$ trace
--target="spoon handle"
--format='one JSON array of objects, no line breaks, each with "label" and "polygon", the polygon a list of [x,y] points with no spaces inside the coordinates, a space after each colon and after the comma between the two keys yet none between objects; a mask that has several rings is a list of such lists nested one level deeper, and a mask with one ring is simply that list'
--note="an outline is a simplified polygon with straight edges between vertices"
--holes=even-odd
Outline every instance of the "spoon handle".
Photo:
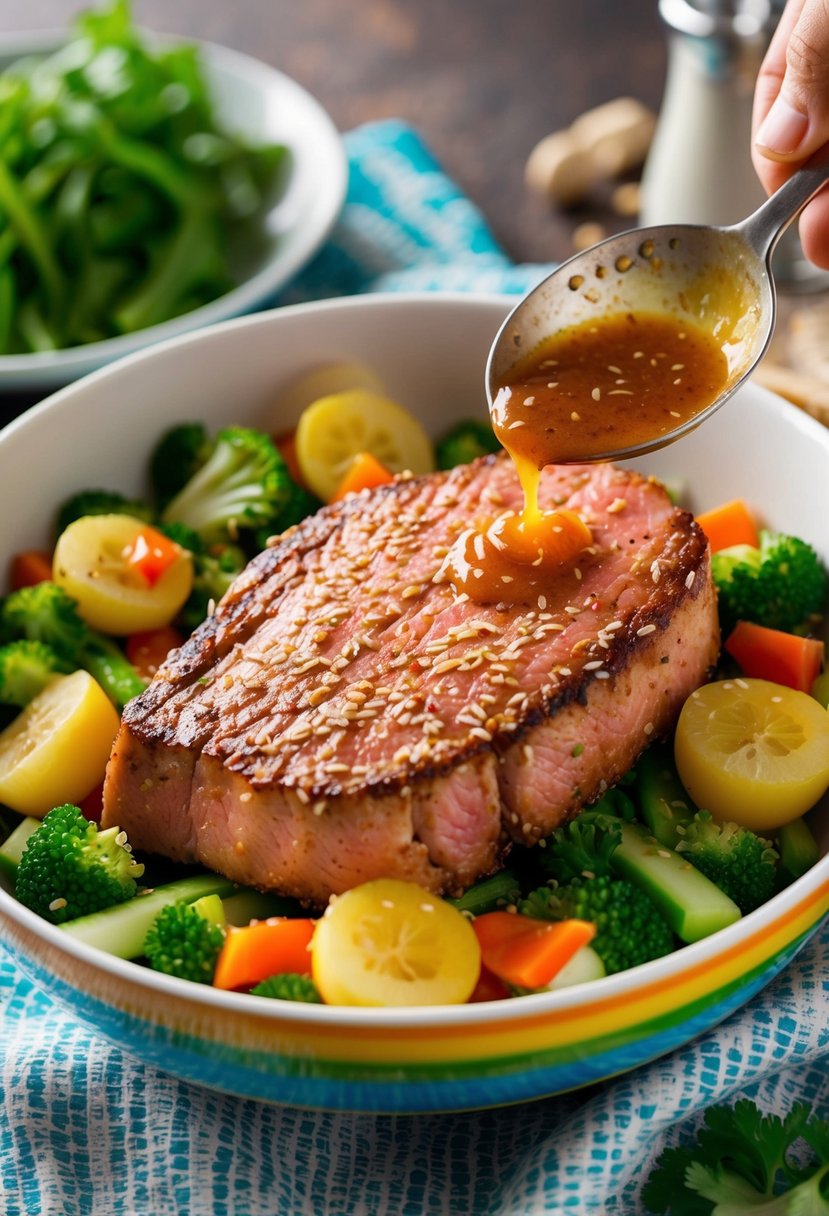
[{"label": "spoon handle", "polygon": [[730,229],[742,236],[762,260],[767,261],[785,229],[809,201],[829,180],[829,160],[823,153],[819,163],[810,162],[795,173],[751,215]]}]

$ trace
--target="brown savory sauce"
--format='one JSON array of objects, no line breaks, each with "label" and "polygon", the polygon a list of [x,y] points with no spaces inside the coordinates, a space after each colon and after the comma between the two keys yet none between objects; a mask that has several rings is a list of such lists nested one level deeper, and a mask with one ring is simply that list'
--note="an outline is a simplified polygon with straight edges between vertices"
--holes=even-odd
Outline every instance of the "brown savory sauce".
[{"label": "brown savory sauce", "polygon": [[571,327],[556,333],[511,370],[509,379],[500,385],[491,411],[495,433],[515,462],[524,493],[523,512],[502,514],[484,531],[469,529],[458,538],[447,557],[446,572],[455,589],[478,602],[535,603],[558,569],[592,542],[590,530],[574,512],[564,510],[540,511],[537,500],[540,471],[546,464],[589,459],[649,441],[676,429],[708,407],[724,388],[728,378],[727,359],[715,340],[696,328],[665,315],[623,313]]},{"label": "brown savory sauce", "polygon": [[728,379],[727,359],[715,340],[700,330],[667,315],[624,313],[570,327],[557,333],[511,370],[509,380],[500,386],[491,410],[495,432],[509,452],[540,469],[549,463],[588,459],[642,443],[672,431],[701,412],[721,393]]}]

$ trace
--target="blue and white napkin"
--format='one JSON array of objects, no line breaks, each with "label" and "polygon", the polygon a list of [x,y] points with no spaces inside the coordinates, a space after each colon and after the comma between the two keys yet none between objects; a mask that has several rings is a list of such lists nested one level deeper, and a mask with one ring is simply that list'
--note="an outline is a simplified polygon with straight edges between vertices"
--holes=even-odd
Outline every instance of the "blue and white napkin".
[{"label": "blue and white napkin", "polygon": [[[691,1136],[708,1105],[747,1096],[767,1111],[783,1115],[799,1100],[829,1115],[829,923],[776,981],[722,1025],[672,1055],[604,1086],[523,1106],[475,1114],[404,1117],[307,1113],[229,1097],[178,1081],[125,1055],[81,1026],[19,975],[13,958],[0,947],[0,1216],[473,1216],[535,1216],[539,1213],[642,1213],[638,1193],[661,1149]],[[361,127],[346,137],[351,173],[347,204],[327,247],[281,298],[286,302],[367,291],[441,289],[524,293],[550,268],[512,265],[495,243],[481,214],[452,184],[412,130],[395,121]]]}]

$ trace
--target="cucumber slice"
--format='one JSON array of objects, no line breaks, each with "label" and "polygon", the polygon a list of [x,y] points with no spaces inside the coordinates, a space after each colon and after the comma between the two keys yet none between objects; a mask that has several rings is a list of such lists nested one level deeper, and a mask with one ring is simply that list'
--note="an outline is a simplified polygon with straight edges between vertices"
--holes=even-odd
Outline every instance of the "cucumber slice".
[{"label": "cucumber slice", "polygon": [[27,817],[21,820],[0,848],[0,871],[13,881],[23,852],[30,837],[41,825],[41,819],[31,817]]},{"label": "cucumber slice", "polygon": [[645,829],[637,825],[622,823],[620,827],[622,838],[612,857],[613,869],[646,891],[658,906],[670,926],[682,941],[689,943],[702,939],[736,921],[742,916],[739,907],[684,857],[661,843]]},{"label": "cucumber slice", "polygon": [[635,791],[641,815],[650,831],[661,844],[674,848],[680,838],[679,827],[693,819],[695,808],[683,786],[676,771],[672,751],[666,744],[654,744],[642,755],[636,765]]},{"label": "cucumber slice", "polygon": [[777,845],[780,856],[780,866],[792,879],[796,879],[809,870],[821,857],[820,849],[805,820],[800,818],[783,825],[777,832]]},{"label": "cucumber slice", "polygon": [[606,969],[602,960],[593,948],[588,945],[582,947],[562,968],[547,986],[547,990],[554,991],[605,977]]}]

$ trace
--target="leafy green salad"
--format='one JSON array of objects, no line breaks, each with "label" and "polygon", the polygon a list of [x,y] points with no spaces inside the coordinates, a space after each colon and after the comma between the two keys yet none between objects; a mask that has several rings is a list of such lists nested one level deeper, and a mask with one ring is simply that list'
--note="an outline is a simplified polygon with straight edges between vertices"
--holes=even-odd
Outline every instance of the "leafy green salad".
[{"label": "leafy green salad", "polygon": [[112,0],[101,9],[78,15],[68,42],[51,55],[20,59],[0,76],[0,354],[40,352],[76,346],[140,330],[185,313],[222,295],[235,285],[237,257],[252,257],[263,240],[262,216],[281,187],[289,159],[284,145],[253,147],[223,128],[212,101],[197,49],[191,45],[150,46],[132,23],[129,0]]}]

